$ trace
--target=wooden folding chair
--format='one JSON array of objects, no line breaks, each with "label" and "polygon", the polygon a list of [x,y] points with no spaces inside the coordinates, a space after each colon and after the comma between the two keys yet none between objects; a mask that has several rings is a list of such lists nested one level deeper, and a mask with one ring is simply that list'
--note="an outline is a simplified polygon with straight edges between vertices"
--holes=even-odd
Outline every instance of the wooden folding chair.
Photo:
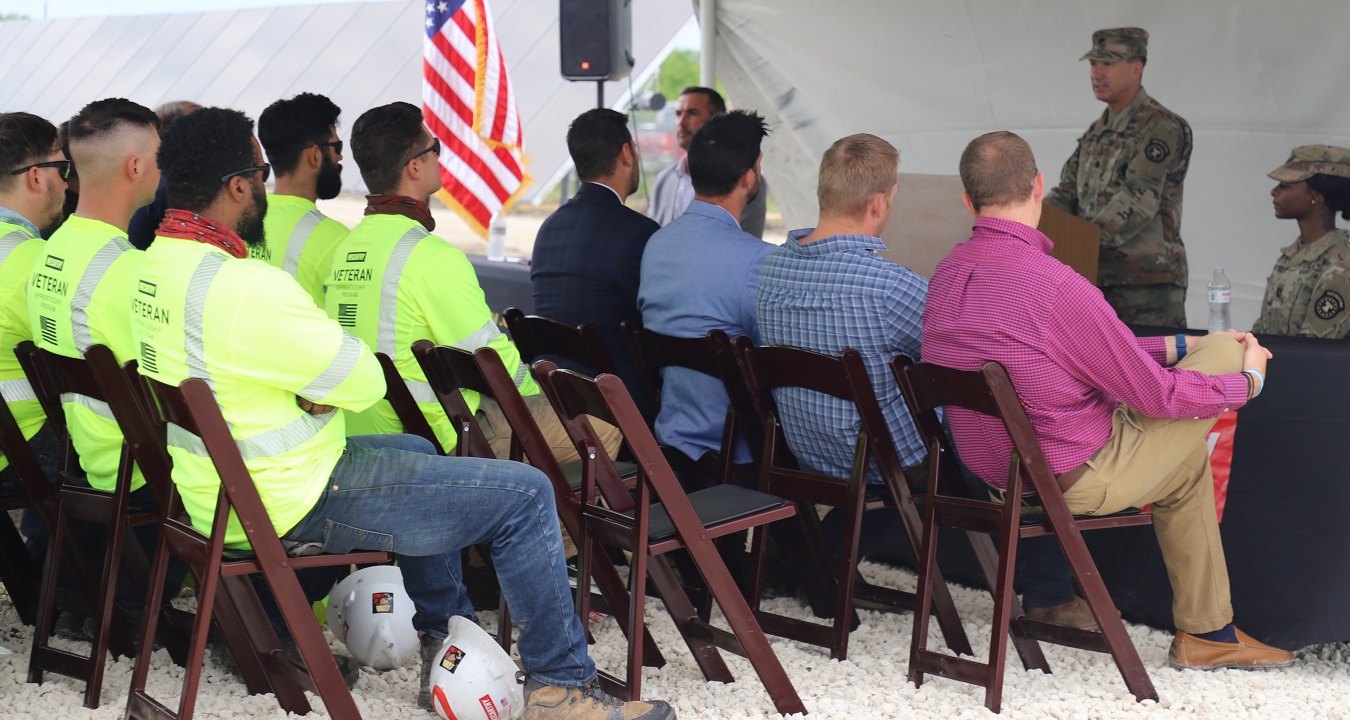
[{"label": "wooden folding chair", "polygon": [[[855,598],[866,599],[874,609],[896,612],[914,609],[915,594],[877,586],[862,580],[857,568],[862,516],[866,510],[888,507],[895,509],[906,539],[917,556],[922,525],[890,433],[860,353],[848,348],[836,357],[788,346],[753,347],[738,345],[739,356],[764,418],[762,461],[760,467],[760,490],[802,502],[841,508],[845,517],[841,551],[836,558],[820,538],[818,524],[812,527],[811,559],[831,565],[834,572],[827,572],[834,595],[833,623],[829,626],[761,613],[761,622],[769,632],[829,648],[832,659],[846,659],[850,633],[856,623]],[[861,418],[849,477],[841,478],[777,463],[777,444],[784,439],[773,391],[791,389],[820,393],[851,403]],[[949,646],[959,654],[973,653],[946,583],[934,567],[933,591],[940,625]],[[884,482],[879,488],[867,484],[874,461]],[[756,577],[752,598],[757,605],[763,577]],[[760,556],[767,551],[761,544],[751,551]]]},{"label": "wooden folding chair", "polygon": [[[439,401],[454,424],[461,446],[486,446],[481,428],[463,400],[462,390],[474,391],[497,402],[512,432],[508,460],[527,462],[543,472],[550,480],[561,525],[571,538],[578,538],[580,530],[580,504],[576,494],[580,487],[580,462],[575,487],[570,475],[556,459],[495,350],[484,346],[472,353],[447,346],[437,346],[426,339],[413,344],[413,352]],[[606,556],[595,560],[592,574],[603,599],[622,627],[627,628],[626,590],[617,570]],[[644,643],[648,666],[661,668],[665,661],[651,636],[644,629]],[[499,639],[509,643],[509,616],[504,615],[507,632]],[[589,617],[581,615],[583,626],[588,625]],[[493,457],[490,450],[483,457]]]},{"label": "wooden folding chair", "polygon": [[[661,370],[667,367],[678,367],[701,373],[722,381],[730,396],[736,389],[727,386],[739,380],[739,376],[727,377],[728,360],[734,366],[730,340],[724,331],[715,329],[700,338],[680,338],[661,334],[625,320],[621,326],[630,347],[631,354],[648,388],[653,389],[652,407],[660,408]],[[740,439],[745,437],[744,426],[753,423],[753,419],[738,415],[736,404],[732,403],[728,408],[722,431],[722,442],[716,459],[718,470],[718,483],[732,482],[734,452]]]},{"label": "wooden folding chair", "polygon": [[574,365],[576,370],[594,374],[617,373],[600,332],[596,326],[584,323],[575,326],[537,315],[525,315],[520,309],[512,307],[503,312],[503,316],[512,339],[524,363],[529,364],[540,358],[548,358]]},{"label": "wooden folding chair", "polygon": [[[385,400],[388,401],[403,427],[403,432],[421,437],[429,441],[440,456],[446,453],[391,358],[383,352],[376,352],[376,357],[381,367],[386,384]],[[466,455],[466,450],[462,447],[457,447],[456,455]]]},{"label": "wooden folding chair", "polygon": [[[914,364],[904,357],[894,359],[892,367],[928,449],[928,484],[924,501],[923,539],[919,562],[920,591],[910,655],[909,678],[919,687],[927,673],[985,687],[985,707],[999,713],[1007,644],[1010,636],[1026,668],[1051,672],[1037,640],[1111,654],[1129,690],[1141,701],[1158,697],[1083,540],[1082,531],[1151,524],[1151,515],[1133,510],[1101,517],[1072,516],[1009,378],[1001,364],[990,362],[977,371],[961,371],[924,363]],[[953,527],[966,530],[995,601],[988,663],[954,657],[926,649],[939,528]],[[1101,631],[1087,631],[1028,620],[1016,601],[1013,580],[1019,539],[1052,534],[1060,544]],[[1014,447],[1002,501],[973,498],[951,460],[953,455],[934,409],[941,406],[958,407],[1001,419]],[[1041,512],[1024,512],[1024,503],[1041,507]],[[999,551],[995,551],[989,537],[997,537]]]},{"label": "wooden folding chair", "polygon": [[[625,680],[603,672],[601,677],[610,693],[627,700],[639,697],[644,644],[633,640],[643,635],[646,584],[649,580],[657,591],[707,680],[729,683],[733,679],[717,648],[747,656],[780,713],[805,713],[805,708],[758,624],[755,615],[717,552],[715,539],[749,529],[758,537],[767,524],[795,516],[797,507],[781,498],[733,485],[720,485],[686,495],[619,377],[605,373],[593,380],[541,360],[534,370],[585,462],[582,490],[578,603],[584,613],[590,597],[585,590],[593,559],[606,545],[631,552],[627,670]],[[731,627],[730,633],[702,619],[662,556],[680,548],[688,551],[697,570]],[[593,417],[618,427],[639,465],[635,498],[617,478],[611,463],[589,422]]]},{"label": "wooden folding chair", "polygon": [[[85,683],[84,704],[89,708],[99,707],[105,658],[110,649],[119,654],[130,654],[135,648],[130,644],[137,628],[131,617],[114,618],[114,599],[119,577],[123,568],[142,594],[149,586],[150,563],[135,536],[128,538],[130,529],[160,522],[161,509],[134,511],[130,509],[131,483],[134,463],[128,447],[124,443],[112,493],[65,481],[57,489],[54,528],[49,538],[27,679],[29,683],[42,683],[44,672],[53,672],[79,680]],[[59,579],[63,565],[83,552],[70,532],[75,521],[105,527],[108,534],[91,614],[95,630],[88,656],[50,646],[50,638],[55,622]],[[68,478],[79,474],[77,458],[69,438],[60,398],[73,395],[108,408],[109,399],[86,360],[64,357],[38,348],[28,340],[15,349],[52,426],[63,440],[62,475]],[[98,344],[88,349],[91,356],[116,366],[110,350]],[[146,603],[158,613],[161,603]],[[120,638],[114,647],[112,640],[115,633]],[[73,560],[70,565],[77,567],[82,560]],[[172,649],[181,657],[181,646]]]},{"label": "wooden folding chair", "polygon": [[[6,398],[0,392],[0,450],[19,482],[20,493],[0,498],[0,513],[31,508],[49,537],[55,528],[56,512],[56,491],[54,482],[48,477],[9,409]],[[18,529],[6,518],[0,518],[0,579],[21,621],[27,625],[34,625],[37,620],[41,579],[41,565],[32,558]]]},{"label": "wooden folding chair", "polygon": [[[186,562],[198,583],[198,609],[193,627],[178,710],[173,711],[146,691],[151,652],[140,653],[133,673],[126,717],[142,720],[189,719],[194,711],[209,627],[219,614],[219,628],[229,627],[234,634],[241,630],[249,649],[239,650],[238,635],[226,638],[252,692],[259,692],[249,678],[260,672],[284,711],[305,714],[311,709],[304,690],[318,693],[333,718],[361,717],[295,574],[297,570],[316,567],[386,563],[392,559],[387,552],[359,552],[289,557],[285,551],[210,388],[202,378],[188,379],[175,388],[144,377],[158,408],[154,423],[161,428],[170,422],[201,440],[221,480],[210,536],[199,533],[185,515],[173,511],[163,522],[152,575],[151,597],[161,594],[170,555]],[[303,667],[288,660],[264,614],[248,575],[261,574],[270,590],[305,663]],[[251,555],[225,553],[224,539],[230,514],[236,514],[251,547]],[[144,626],[141,647],[151,648],[157,625],[152,618]],[[163,472],[162,466],[154,469],[143,467],[143,472]]]}]

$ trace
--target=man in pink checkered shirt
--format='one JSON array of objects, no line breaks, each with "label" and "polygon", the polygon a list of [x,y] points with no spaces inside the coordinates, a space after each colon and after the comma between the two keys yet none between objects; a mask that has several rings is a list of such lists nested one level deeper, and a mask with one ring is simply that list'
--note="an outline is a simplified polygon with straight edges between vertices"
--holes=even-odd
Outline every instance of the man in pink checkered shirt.
[{"label": "man in pink checkered shirt", "polygon": [[[976,219],[971,239],[955,247],[933,273],[923,320],[923,361],[970,371],[989,361],[1001,362],[1009,374],[1073,513],[1093,516],[1151,503],[1155,528],[1174,591],[1173,612],[1177,632],[1168,661],[1177,668],[1274,667],[1292,663],[1292,654],[1260,643],[1233,627],[1228,577],[1216,515],[1206,437],[1217,415],[1242,406],[1261,391],[1269,353],[1252,334],[1227,331],[1202,337],[1137,338],[1117,317],[1098,290],[1072,269],[1049,256],[1051,241],[1036,229],[1044,196],[1044,179],[1026,142],[1012,133],[996,131],[973,140],[961,157],[963,200]],[[951,407],[948,416],[962,461],[990,485],[1005,486],[1011,444],[998,420]]]}]

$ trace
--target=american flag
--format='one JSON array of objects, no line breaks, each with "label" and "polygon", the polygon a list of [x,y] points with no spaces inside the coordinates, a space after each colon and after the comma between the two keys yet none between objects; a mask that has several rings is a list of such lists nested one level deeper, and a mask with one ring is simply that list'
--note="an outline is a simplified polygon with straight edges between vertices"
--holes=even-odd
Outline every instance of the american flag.
[{"label": "american flag", "polygon": [[443,191],[439,196],[483,237],[493,214],[506,211],[531,180],[524,170],[523,137],[516,101],[486,0],[427,0],[424,49],[423,115],[429,129],[441,142],[440,162]]}]

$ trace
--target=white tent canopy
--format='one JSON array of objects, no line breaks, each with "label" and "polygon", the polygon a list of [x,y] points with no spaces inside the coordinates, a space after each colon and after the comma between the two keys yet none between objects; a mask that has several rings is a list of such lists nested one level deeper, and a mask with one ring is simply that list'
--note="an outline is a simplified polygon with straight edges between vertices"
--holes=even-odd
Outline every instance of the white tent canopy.
[{"label": "white tent canopy", "polygon": [[1213,266],[1223,265],[1234,284],[1234,321],[1240,328],[1255,320],[1266,278],[1281,248],[1298,236],[1296,225],[1273,218],[1266,173],[1283,162],[1294,145],[1317,143],[1350,145],[1350,94],[1341,91],[1342,68],[1350,67],[1350,45],[1343,36],[1350,23],[1350,4],[1336,0],[1272,3],[1249,0],[1130,0],[837,0],[717,0],[717,71],[735,105],[767,114],[772,130],[763,162],[789,227],[814,223],[816,167],[821,153],[837,138],[857,131],[878,134],[901,148],[903,173],[955,175],[960,152],[973,136],[1000,128],[1020,133],[1031,143],[1049,183],[1054,183],[1077,138],[1104,108],[1090,93],[1087,64],[1078,62],[1096,28],[1140,25],[1151,33],[1144,83],[1149,93],[1190,122],[1196,138],[1186,185],[1183,226],[1191,273],[1188,313],[1191,326],[1205,323],[1204,287]]},{"label": "white tent canopy", "polygon": [[[341,120],[347,128],[368,108],[399,100],[420,104],[424,3],[416,0],[365,2],[137,16],[112,16],[0,23],[0,66],[5,68],[0,90],[0,111],[26,110],[60,123],[90,100],[122,96],[151,107],[166,101],[182,99],[239,109],[254,118],[272,101],[306,91],[326,94],[344,110]],[[595,83],[571,83],[561,79],[557,0],[495,0],[490,4],[519,102],[531,174],[537,179],[525,199],[547,190],[545,181],[569,161],[563,138],[570,120],[595,104]],[[639,76],[657,62],[692,12],[684,3],[643,0],[633,4],[633,51]],[[344,162],[344,189],[363,191],[355,162]],[[628,81],[606,83],[606,100],[617,105],[628,93]],[[349,130],[339,127],[339,136],[349,138]]]}]

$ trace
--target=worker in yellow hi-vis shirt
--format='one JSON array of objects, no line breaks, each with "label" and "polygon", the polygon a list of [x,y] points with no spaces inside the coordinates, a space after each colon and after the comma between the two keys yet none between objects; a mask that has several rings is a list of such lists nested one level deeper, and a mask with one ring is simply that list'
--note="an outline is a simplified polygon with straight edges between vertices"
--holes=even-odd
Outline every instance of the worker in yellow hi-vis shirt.
[{"label": "worker in yellow hi-vis shirt", "polygon": [[[273,524],[284,541],[320,544],[322,551],[381,550],[396,553],[421,639],[422,676],[418,704],[431,709],[430,670],[439,657],[452,615],[476,619],[461,580],[460,551],[472,544],[491,543],[496,573],[519,629],[518,647],[525,675],[526,718],[562,717],[601,720],[615,712],[631,720],[666,720],[675,716],[666,703],[619,703],[595,686],[596,673],[572,599],[550,480],[525,463],[435,455],[428,440],[404,434],[346,438],[343,411],[360,412],[384,396],[383,375],[371,350],[325,314],[287,273],[248,256],[248,248],[261,243],[268,171],[247,117],[236,111],[206,107],[178,121],[164,139],[158,158],[168,181],[169,211],[140,267],[132,309],[140,372],[168,384],[199,377],[211,386]],[[200,438],[172,426],[167,436],[176,484],[195,527],[209,531],[221,482]],[[237,520],[225,539],[232,548],[246,544]]]},{"label": "worker in yellow hi-vis shirt", "polygon": [[[14,346],[33,337],[29,327],[25,290],[33,264],[45,245],[42,235],[59,222],[71,164],[61,151],[56,127],[43,118],[24,112],[0,113],[0,395],[50,478],[54,478],[60,450],[56,438],[13,351]],[[36,514],[26,509],[21,526],[35,558],[40,560],[45,543],[45,531]],[[0,453],[0,493],[15,494],[22,493],[17,475]]]},{"label": "worker in yellow hi-vis shirt", "polygon": [[291,274],[311,296],[319,307],[324,306],[323,287],[337,245],[347,233],[347,228],[318,210],[316,201],[333,199],[342,191],[342,143],[335,131],[341,110],[324,95],[301,93],[293,98],[274,102],[263,111],[258,122],[259,140],[276,175],[275,190],[269,197],[264,223],[265,243],[249,250],[252,257],[259,257]]},{"label": "worker in yellow hi-vis shirt", "polygon": [[[50,238],[32,267],[27,289],[29,326],[38,347],[64,357],[79,358],[93,345],[106,345],[121,363],[136,358],[131,332],[130,304],[136,270],[143,253],[130,245],[126,231],[133,212],[152,201],[161,177],[155,156],[159,147],[158,117],[150,109],[125,99],[111,98],[87,104],[66,124],[70,152],[82,173],[82,189],[76,210]],[[62,405],[70,438],[90,488],[113,493],[125,439],[109,407],[102,400],[78,394],[62,395]],[[128,578],[119,578],[114,604],[120,612],[136,615],[145,605]],[[136,511],[156,508],[155,499],[138,468],[132,472],[130,506]],[[137,527],[134,532],[147,553],[153,553],[157,534],[154,524]],[[166,597],[176,596],[187,568],[175,562],[165,588]]]},{"label": "worker in yellow hi-vis shirt", "polygon": [[[353,155],[371,193],[365,216],[338,247],[328,279],[325,306],[329,315],[377,350],[391,357],[442,445],[448,452],[456,443],[455,429],[436,399],[410,346],[421,339],[470,351],[486,346],[496,350],[559,462],[575,461],[578,454],[512,341],[500,331],[486,303],[473,266],[463,252],[431,233],[435,226],[428,205],[430,195],[441,189],[439,164],[440,144],[423,125],[421,112],[409,103],[394,103],[367,111],[354,123],[352,135]],[[497,457],[507,458],[511,432],[495,401],[464,390],[465,404],[480,415],[480,423]],[[389,403],[382,400],[366,411],[348,418],[351,434],[403,432],[403,427]],[[617,429],[595,420],[598,437],[612,455],[621,440]]]}]

